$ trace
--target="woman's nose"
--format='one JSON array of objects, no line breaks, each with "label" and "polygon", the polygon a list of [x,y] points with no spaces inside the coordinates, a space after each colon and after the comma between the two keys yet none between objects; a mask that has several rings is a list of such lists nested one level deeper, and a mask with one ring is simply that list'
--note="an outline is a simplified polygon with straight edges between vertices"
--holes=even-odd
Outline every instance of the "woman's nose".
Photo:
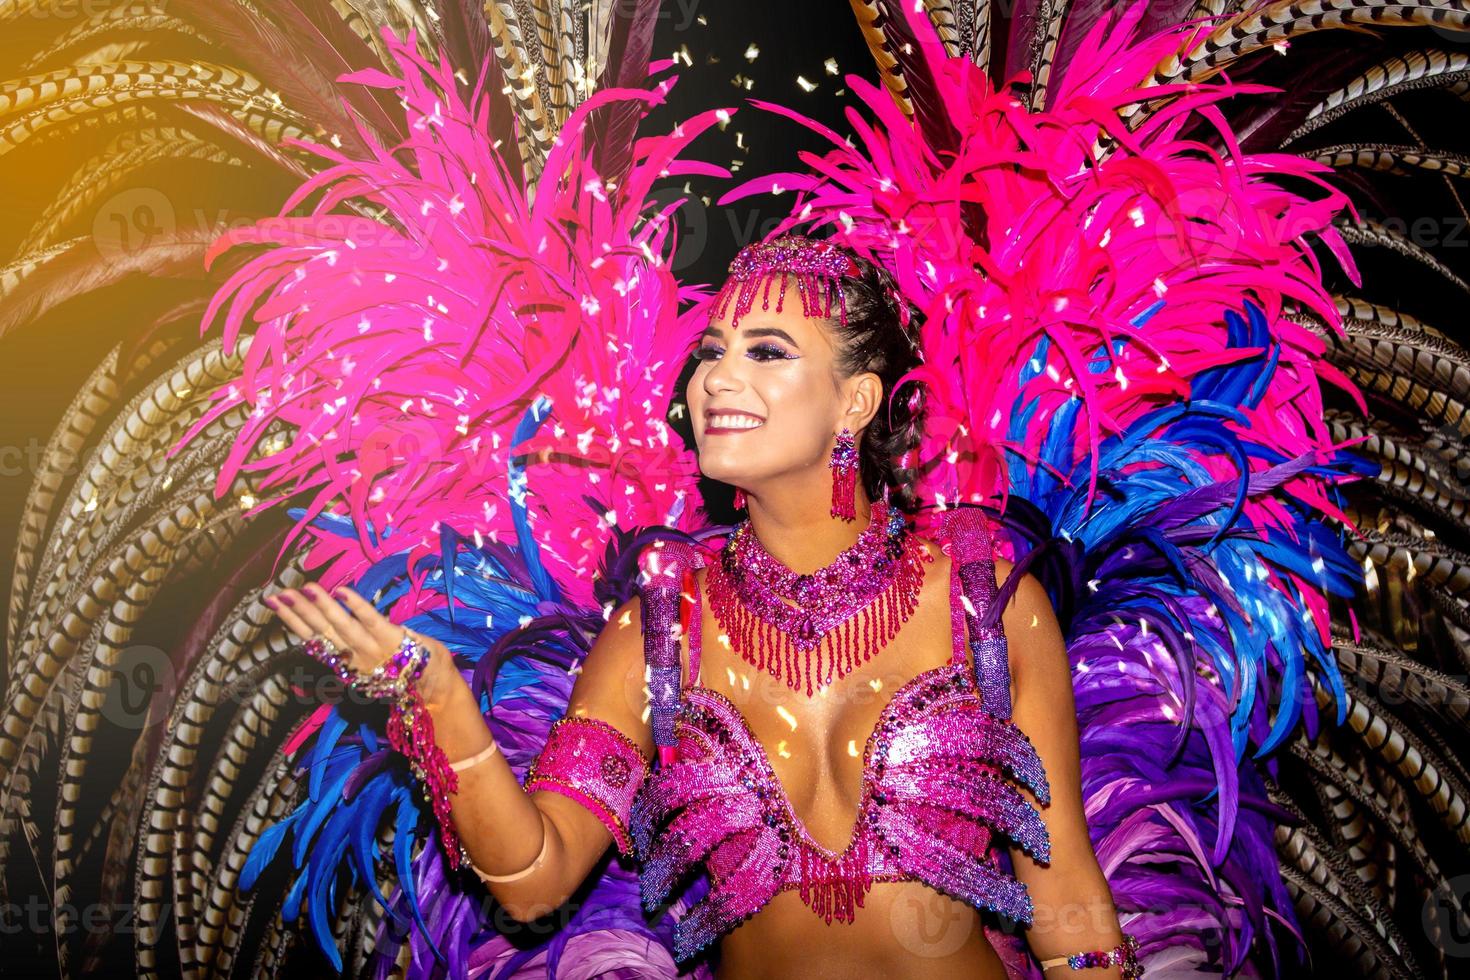
[{"label": "woman's nose", "polygon": [[704,378],[704,387],[707,393],[712,394],[723,391],[737,390],[743,383],[739,376],[740,371],[728,351],[712,363]]}]

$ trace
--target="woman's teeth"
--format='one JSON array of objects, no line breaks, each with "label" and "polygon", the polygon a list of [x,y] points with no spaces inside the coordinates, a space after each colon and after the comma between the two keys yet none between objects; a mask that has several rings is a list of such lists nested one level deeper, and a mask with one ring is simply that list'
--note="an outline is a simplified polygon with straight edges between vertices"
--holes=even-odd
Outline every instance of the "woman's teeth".
[{"label": "woman's teeth", "polygon": [[762,421],[747,416],[718,415],[710,417],[709,428],[753,429],[762,425]]}]

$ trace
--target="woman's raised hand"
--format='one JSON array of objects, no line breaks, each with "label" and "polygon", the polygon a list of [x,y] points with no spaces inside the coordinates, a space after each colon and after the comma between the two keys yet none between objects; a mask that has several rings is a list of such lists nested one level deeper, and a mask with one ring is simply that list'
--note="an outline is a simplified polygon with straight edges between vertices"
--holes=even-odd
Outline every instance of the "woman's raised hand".
[{"label": "woman's raised hand", "polygon": [[[279,615],[287,627],[304,642],[319,634],[332,642],[354,670],[366,675],[390,659],[404,638],[404,627],[386,618],[369,602],[346,586],[339,586],[331,596],[318,583],[309,583],[301,589],[285,589],[264,598],[265,604]],[[428,664],[417,682],[418,693],[429,703],[440,700],[454,682],[463,683],[445,646],[433,638],[415,634],[430,653]]]}]

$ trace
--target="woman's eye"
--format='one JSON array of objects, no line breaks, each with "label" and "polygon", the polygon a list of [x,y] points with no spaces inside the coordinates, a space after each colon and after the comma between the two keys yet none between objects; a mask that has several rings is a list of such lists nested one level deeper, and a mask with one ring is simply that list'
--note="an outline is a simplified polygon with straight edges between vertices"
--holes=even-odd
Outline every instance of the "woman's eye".
[{"label": "woman's eye", "polygon": [[[759,361],[766,361],[780,359],[787,359],[789,356],[785,350],[777,346],[769,344],[759,344],[750,348],[747,352],[747,356]],[[716,359],[723,355],[724,349],[714,346],[707,345],[696,348],[692,355],[696,361],[704,361]]]}]

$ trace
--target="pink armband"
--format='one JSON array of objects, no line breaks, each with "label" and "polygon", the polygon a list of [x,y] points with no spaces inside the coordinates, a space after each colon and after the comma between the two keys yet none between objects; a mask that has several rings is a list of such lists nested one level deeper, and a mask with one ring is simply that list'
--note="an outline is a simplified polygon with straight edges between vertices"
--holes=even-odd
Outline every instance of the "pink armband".
[{"label": "pink armband", "polygon": [[597,719],[568,716],[557,721],[550,730],[546,744],[531,767],[524,785],[525,792],[546,790],[559,793],[579,802],[601,820],[612,834],[620,854],[627,855],[633,851],[628,826],[632,803],[647,774],[649,761],[639,746],[612,726]]}]

